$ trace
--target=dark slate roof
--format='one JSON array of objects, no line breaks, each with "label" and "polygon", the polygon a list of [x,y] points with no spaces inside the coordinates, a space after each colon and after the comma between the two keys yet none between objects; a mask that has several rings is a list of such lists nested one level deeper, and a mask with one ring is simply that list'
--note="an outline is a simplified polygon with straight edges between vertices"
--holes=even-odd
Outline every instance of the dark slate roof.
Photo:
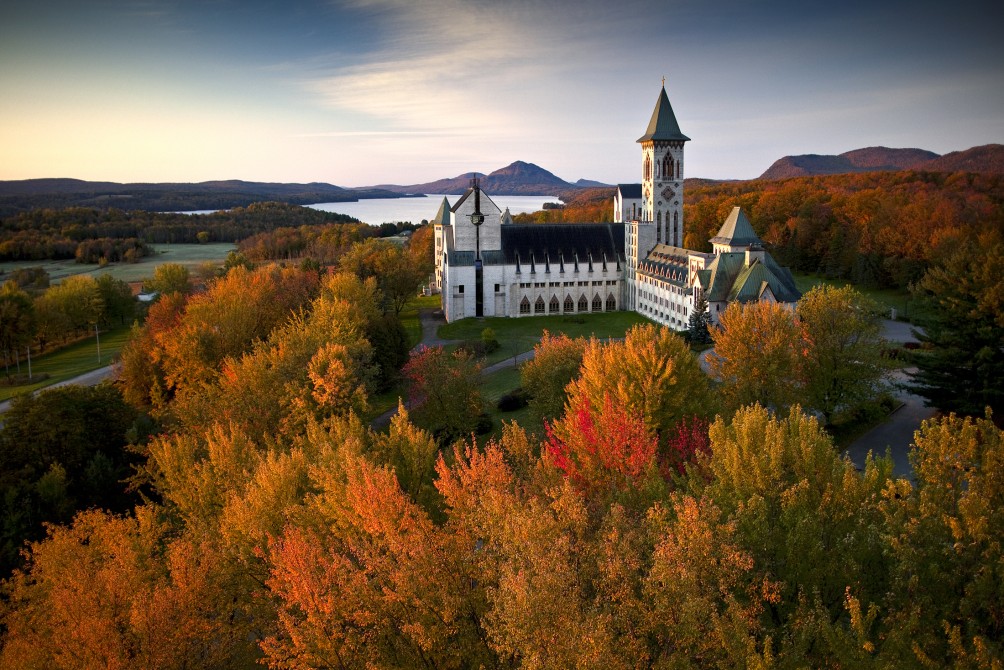
[{"label": "dark slate roof", "polygon": [[642,184],[638,183],[639,184],[618,184],[618,189],[623,199],[642,199]]},{"label": "dark slate roof", "polygon": [[624,261],[624,224],[614,223],[596,224],[514,224],[501,227],[501,244],[507,264],[531,265],[542,270],[549,265],[559,268],[561,264],[572,265],[576,260],[581,264],[589,263],[590,258],[595,265],[605,261],[609,264],[617,264]]},{"label": "dark slate roof", "polygon": [[664,87],[661,91],[645,134],[636,142],[643,142],[655,140],[682,141],[687,141],[691,139],[683,134],[680,128],[670,103]]},{"label": "dark slate roof", "polygon": [[475,251],[449,251],[447,254],[448,265],[453,267],[464,266],[473,266],[475,261]]},{"label": "dark slate roof", "polygon": [[667,245],[659,244],[641,262],[638,267],[638,273],[679,286],[686,286],[688,278],[688,266],[689,258],[688,251],[684,249]]},{"label": "dark slate roof", "polygon": [[709,240],[713,243],[728,244],[734,246],[762,245],[762,242],[754,230],[748,219],[740,207],[736,206],[723,224],[717,235]]}]

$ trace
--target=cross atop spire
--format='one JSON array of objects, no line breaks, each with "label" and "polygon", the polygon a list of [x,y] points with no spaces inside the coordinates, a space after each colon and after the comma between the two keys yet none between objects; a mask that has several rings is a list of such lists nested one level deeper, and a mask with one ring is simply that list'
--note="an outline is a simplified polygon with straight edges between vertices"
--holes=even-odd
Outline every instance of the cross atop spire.
[{"label": "cross atop spire", "polygon": [[662,77],[662,87],[664,90],[665,86],[666,78],[664,74]]},{"label": "cross atop spire", "polygon": [[637,142],[644,142],[653,140],[662,141],[689,141],[690,138],[682,133],[663,86],[645,134]]}]

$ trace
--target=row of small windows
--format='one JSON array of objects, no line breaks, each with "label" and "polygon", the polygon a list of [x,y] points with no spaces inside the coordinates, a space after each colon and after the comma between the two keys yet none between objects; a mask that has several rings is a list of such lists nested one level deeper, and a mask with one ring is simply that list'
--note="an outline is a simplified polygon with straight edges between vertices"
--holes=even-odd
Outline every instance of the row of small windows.
[{"label": "row of small windows", "polygon": [[543,288],[548,287],[552,288],[569,287],[577,286],[582,287],[594,286],[595,287],[607,285],[608,286],[617,286],[617,280],[598,280],[594,281],[587,281],[549,282],[523,282],[519,284],[519,288]]},{"label": "row of small windows", "polygon": [[[565,313],[594,311],[592,312],[609,311],[615,311],[617,307],[615,298],[612,294],[608,294],[605,305],[599,294],[595,294],[591,303],[584,295],[579,298],[576,311],[576,304],[570,296],[566,296],[563,305],[556,296],[552,295],[549,303],[545,303],[543,297],[538,297],[532,306],[534,314],[544,314],[546,309],[546,313],[557,313],[561,310]],[[519,309],[519,314],[531,314],[531,303],[528,297],[524,296],[520,302]]]}]

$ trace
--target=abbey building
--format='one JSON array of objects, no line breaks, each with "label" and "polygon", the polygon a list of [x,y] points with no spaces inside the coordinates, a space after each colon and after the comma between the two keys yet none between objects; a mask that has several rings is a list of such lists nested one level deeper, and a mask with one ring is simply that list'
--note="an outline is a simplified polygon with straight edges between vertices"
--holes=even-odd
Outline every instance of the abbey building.
[{"label": "abbey building", "polygon": [[676,330],[685,330],[701,295],[706,299],[711,320],[715,323],[729,302],[760,300],[794,304],[800,296],[789,269],[780,267],[765,249],[742,210],[735,207],[713,239],[710,254],[683,248],[684,146],[690,139],[682,133],[663,87],[645,134],[638,140],[642,148],[642,184],[619,184],[614,201],[614,223],[590,224],[515,224],[475,182],[452,206],[445,197],[432,223],[435,229],[435,286],[440,292],[446,321],[476,316],[518,316],[633,310]]}]

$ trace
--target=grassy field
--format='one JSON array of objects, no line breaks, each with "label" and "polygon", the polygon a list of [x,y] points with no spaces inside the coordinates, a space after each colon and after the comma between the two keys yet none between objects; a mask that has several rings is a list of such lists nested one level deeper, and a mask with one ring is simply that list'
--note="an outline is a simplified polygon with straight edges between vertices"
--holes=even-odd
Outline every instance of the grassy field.
[{"label": "grassy field", "polygon": [[440,326],[438,332],[439,338],[459,340],[480,340],[482,331],[486,328],[492,328],[501,347],[486,358],[486,364],[492,364],[533,349],[545,329],[553,334],[563,333],[571,337],[621,338],[633,325],[651,322],[646,318],[634,312],[616,311],[595,314],[573,315],[560,315],[514,318],[469,318]]},{"label": "grassy field", "polygon": [[[101,357],[99,362],[95,339],[92,337],[56,351],[32,359],[32,375],[48,374],[48,378],[36,383],[12,387],[0,386],[0,401],[6,400],[16,395],[31,392],[59,382],[64,381],[109,364],[118,354],[128,338],[131,326],[123,326],[100,334]],[[21,367],[22,373],[27,374],[27,363],[22,360]]]},{"label": "grassy field", "polygon": [[114,278],[129,282],[137,282],[152,276],[156,267],[165,263],[176,263],[186,266],[193,274],[199,265],[205,262],[222,263],[229,252],[237,247],[232,243],[213,243],[211,244],[161,244],[153,246],[154,254],[144,258],[139,263],[114,263],[102,267],[96,264],[82,264],[71,260],[49,261],[16,261],[0,263],[0,284],[4,280],[4,276],[15,269],[27,267],[43,267],[49,274],[51,283],[57,283],[70,275],[86,274],[96,277],[102,274],[111,274]]},{"label": "grassy field", "polygon": [[854,285],[845,280],[826,279],[815,275],[793,273],[797,287],[803,294],[818,285],[829,285],[839,287],[847,285],[853,285],[855,289],[874,300],[885,308],[888,315],[890,309],[895,309],[899,318],[909,319],[918,313],[917,304],[907,289],[878,289]]}]

